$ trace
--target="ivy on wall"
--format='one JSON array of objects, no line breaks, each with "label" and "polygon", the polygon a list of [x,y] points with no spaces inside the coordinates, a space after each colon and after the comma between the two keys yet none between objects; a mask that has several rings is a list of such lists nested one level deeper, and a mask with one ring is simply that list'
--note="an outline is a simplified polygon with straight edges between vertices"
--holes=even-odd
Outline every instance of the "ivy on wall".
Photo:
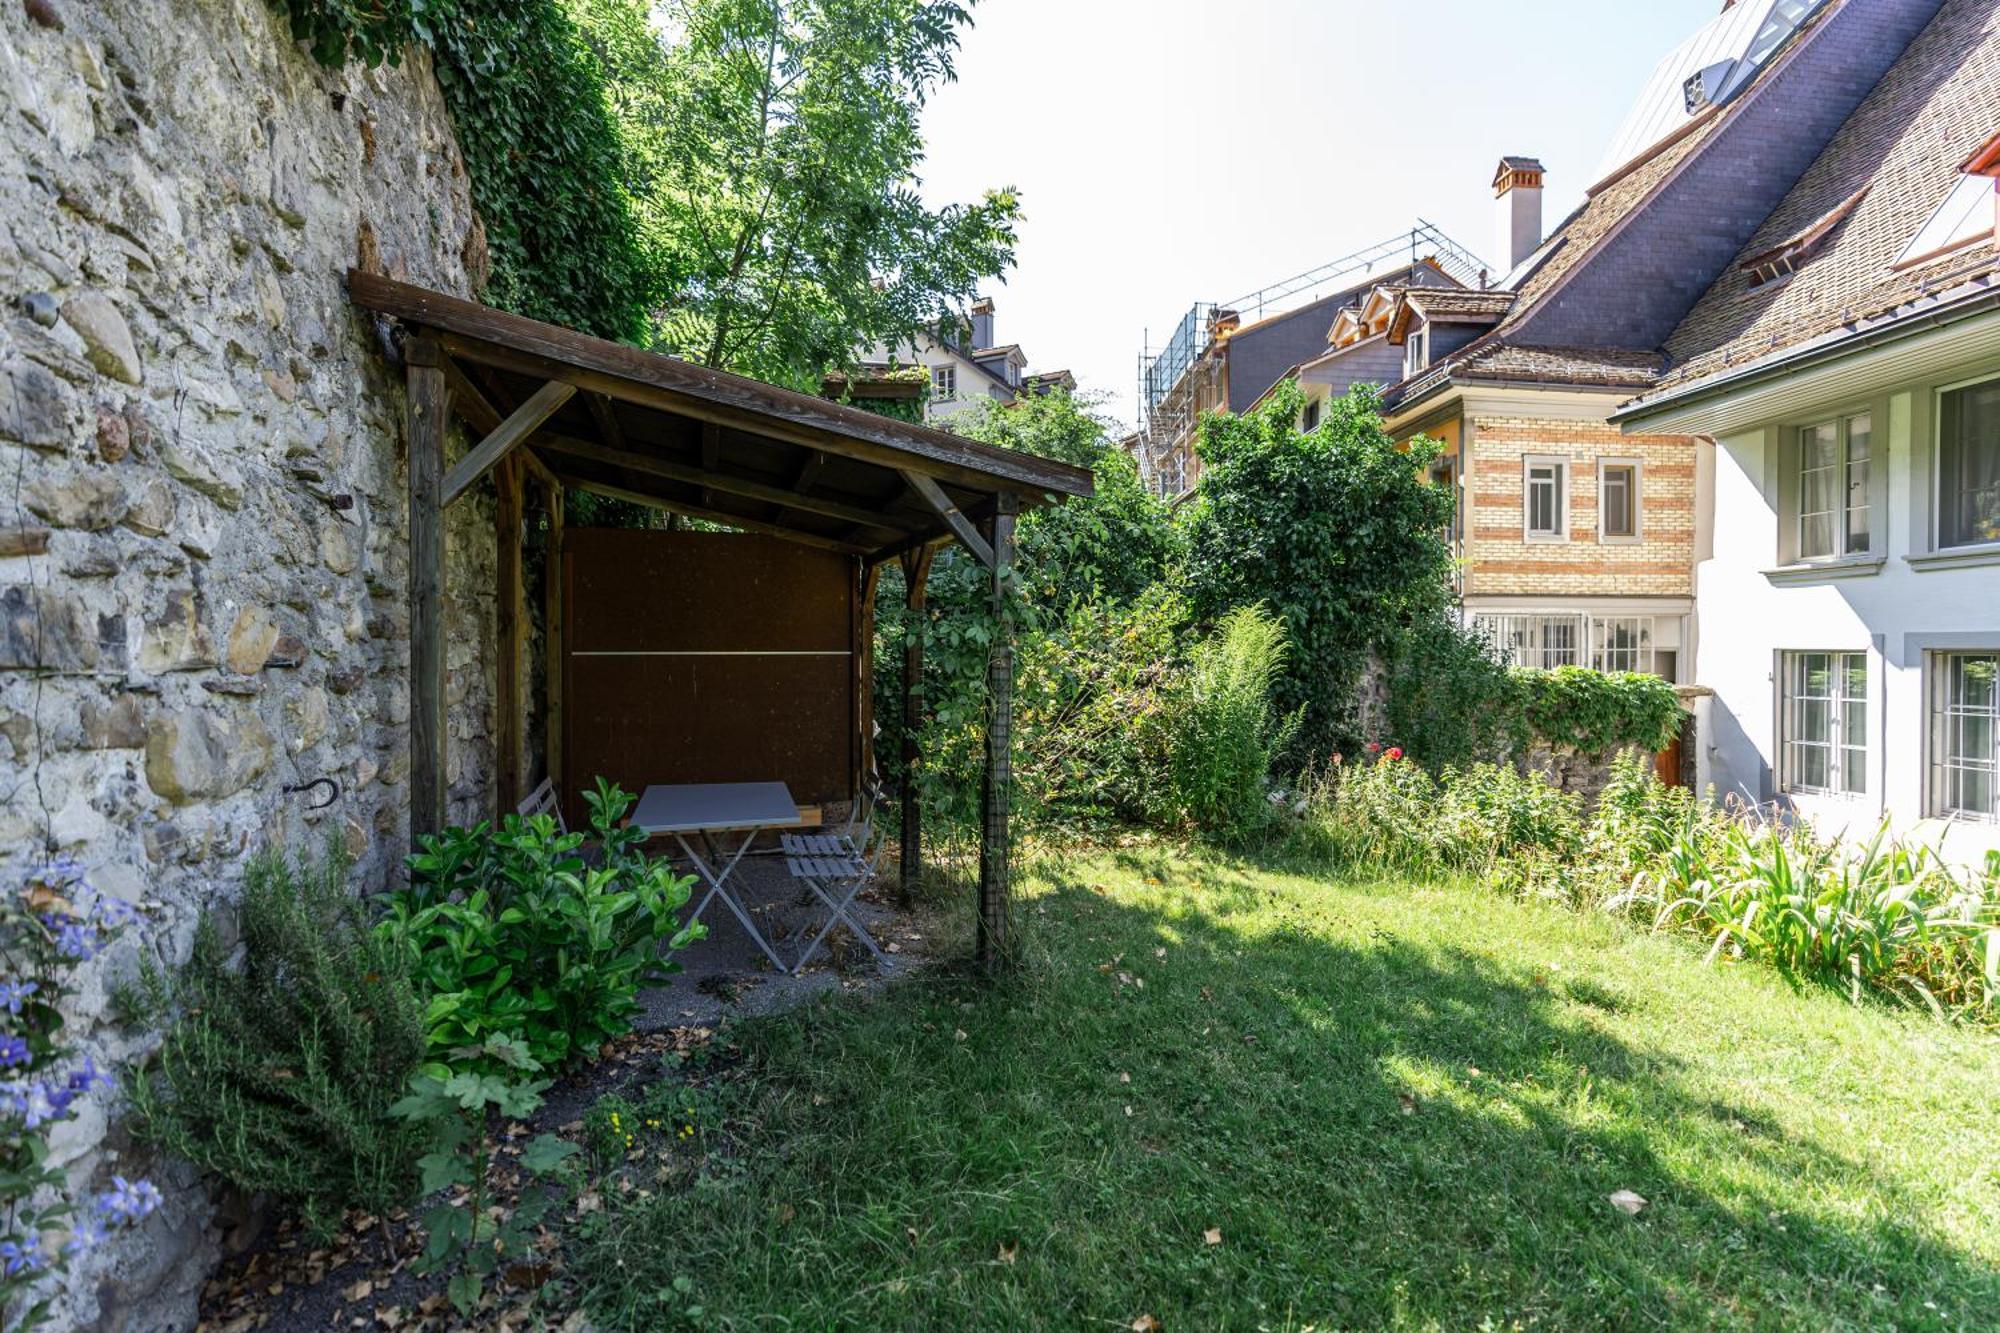
[{"label": "ivy on wall", "polygon": [[474,202],[485,224],[493,271],[483,299],[499,308],[622,341],[645,343],[669,273],[635,221],[621,142],[611,113],[602,63],[561,0],[269,0],[287,19],[292,33],[324,65],[398,63],[404,46],[428,48],[468,166]]}]

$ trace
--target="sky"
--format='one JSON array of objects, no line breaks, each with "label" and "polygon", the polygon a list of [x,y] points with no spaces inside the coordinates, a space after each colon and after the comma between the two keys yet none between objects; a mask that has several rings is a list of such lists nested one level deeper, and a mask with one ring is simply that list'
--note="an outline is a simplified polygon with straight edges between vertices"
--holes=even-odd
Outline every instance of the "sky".
[{"label": "sky", "polygon": [[1156,346],[1195,301],[1227,300],[1405,231],[1421,216],[1476,254],[1492,257],[1495,205],[1489,184],[1502,154],[1538,156],[1546,166],[1545,223],[1552,228],[1581,200],[1611,139],[1657,61],[1723,7],[1712,0],[978,0],[957,61],[958,80],[936,93],[925,113],[924,195],[933,205],[975,199],[993,185],[1019,188],[1025,215],[1015,269],[994,287],[998,342],[1022,344],[1034,371],[1068,367],[1119,421],[1133,420],[1137,359],[1148,330]]}]

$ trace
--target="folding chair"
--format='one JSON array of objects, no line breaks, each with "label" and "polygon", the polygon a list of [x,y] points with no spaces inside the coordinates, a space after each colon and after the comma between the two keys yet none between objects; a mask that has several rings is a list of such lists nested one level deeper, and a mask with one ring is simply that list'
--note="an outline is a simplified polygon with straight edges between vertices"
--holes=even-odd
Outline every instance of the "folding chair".
[{"label": "folding chair", "polygon": [[856,895],[875,880],[886,842],[875,829],[874,814],[883,794],[872,774],[842,831],[781,835],[788,873],[806,885],[828,910],[827,920],[805,948],[793,969],[794,976],[801,972],[836,925],[842,924],[869,949],[883,969],[893,965],[851,911]]},{"label": "folding chair", "polygon": [[524,818],[539,814],[547,814],[553,817],[559,832],[568,833],[562,809],[551,778],[545,777],[530,795],[518,804],[517,811]]}]

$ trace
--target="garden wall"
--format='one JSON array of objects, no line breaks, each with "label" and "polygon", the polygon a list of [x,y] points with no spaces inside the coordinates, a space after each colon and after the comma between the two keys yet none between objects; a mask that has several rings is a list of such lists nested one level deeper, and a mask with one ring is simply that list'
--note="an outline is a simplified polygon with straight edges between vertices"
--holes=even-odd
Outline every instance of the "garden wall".
[{"label": "garden wall", "polygon": [[[358,859],[363,886],[380,885],[408,845],[406,525],[400,379],[344,296],[343,272],[355,263],[456,293],[472,291],[485,248],[443,102],[420,54],[396,70],[325,72],[298,49],[262,0],[25,0],[0,9],[0,594],[0,884],[52,850],[78,855],[101,890],[155,907],[147,929],[95,964],[74,1031],[101,1061],[128,1058],[146,1039],[111,1020],[106,996],[144,946],[171,960],[184,955],[199,915],[234,898],[245,857],[270,840],[296,847],[337,836]],[[100,1098],[55,1144],[74,1182],[151,1169],[169,1204],[73,1280],[55,1326],[153,1329],[191,1324],[194,1292],[229,1234],[188,1182],[136,1157]],[[455,508],[448,543],[450,790],[454,818],[487,813],[490,773],[493,526],[490,492]],[[340,799],[320,813],[286,787],[326,777],[339,783]]]}]

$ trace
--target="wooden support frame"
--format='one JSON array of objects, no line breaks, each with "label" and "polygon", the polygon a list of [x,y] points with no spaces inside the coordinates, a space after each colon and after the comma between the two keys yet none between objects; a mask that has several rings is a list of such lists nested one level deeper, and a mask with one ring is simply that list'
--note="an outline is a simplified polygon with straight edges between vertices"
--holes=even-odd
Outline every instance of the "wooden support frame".
[{"label": "wooden support frame", "polygon": [[551,475],[546,486],[548,530],[544,564],[545,672],[545,768],[561,807],[567,809],[564,767],[566,736],[564,729],[565,655],[565,487]]},{"label": "wooden support frame", "polygon": [[576,393],[576,386],[560,381],[546,382],[519,408],[468,452],[443,480],[441,502],[448,506],[513,449],[532,435]]},{"label": "wooden support frame", "polygon": [[927,582],[937,548],[926,544],[903,554],[900,560],[905,579],[906,628],[902,680],[902,699],[900,858],[901,886],[906,897],[921,882],[923,873],[922,809],[915,776],[921,757],[920,735],[926,716],[924,675],[925,639],[927,627]]},{"label": "wooden support frame", "polygon": [[973,524],[956,506],[935,480],[923,474],[905,469],[900,472],[903,478],[947,524],[959,539],[989,570],[995,567],[995,550]]},{"label": "wooden support frame", "polygon": [[496,669],[496,805],[501,816],[517,808],[524,790],[523,756],[524,698],[523,681],[527,620],[523,598],[523,564],[524,482],[519,457],[502,458],[494,471],[498,499],[495,524],[497,556],[496,577],[496,636],[499,654]]},{"label": "wooden support frame", "polygon": [[405,350],[407,389],[407,488],[408,492],[410,661],[410,815],[412,839],[442,831],[446,817],[446,696],[443,609],[444,575],[444,512],[441,498],[450,398],[442,353],[436,338],[421,333],[409,340]]},{"label": "wooden support frame", "polygon": [[847,555],[865,555],[868,548],[856,544],[799,532],[792,529],[620,487],[570,475],[559,475],[560,482],[566,487],[661,510],[670,513],[701,519],[741,530],[771,535],[802,544]]},{"label": "wooden support frame", "polygon": [[997,629],[988,662],[988,720],[982,800],[982,835],[978,911],[977,950],[981,965],[995,970],[1007,956],[1009,947],[1011,770],[1014,668],[1011,599],[1018,498],[1003,492],[990,522],[991,594]]},{"label": "wooden support frame", "polygon": [[855,561],[858,594],[854,612],[856,724],[859,733],[853,788],[856,800],[862,799],[866,786],[873,783],[879,770],[875,751],[874,728],[874,696],[876,613],[876,601],[881,568],[857,557]]}]

